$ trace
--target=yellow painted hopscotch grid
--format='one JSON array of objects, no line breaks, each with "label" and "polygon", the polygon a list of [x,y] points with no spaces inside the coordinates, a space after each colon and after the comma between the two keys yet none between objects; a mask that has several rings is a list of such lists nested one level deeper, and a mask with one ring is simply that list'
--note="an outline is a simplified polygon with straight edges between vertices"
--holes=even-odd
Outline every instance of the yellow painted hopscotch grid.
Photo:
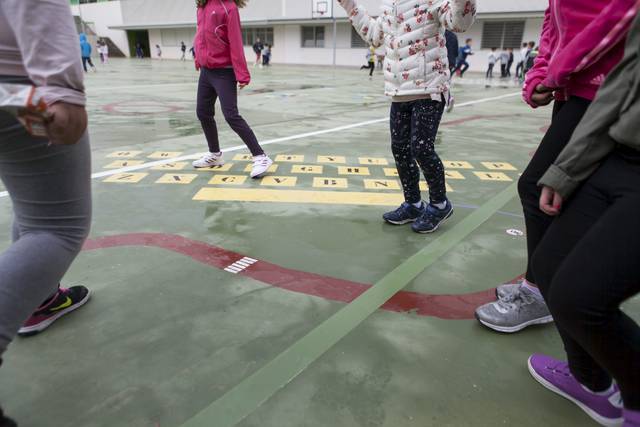
[{"label": "yellow painted hopscotch grid", "polygon": [[[296,202],[343,204],[393,205],[401,201],[401,188],[393,162],[384,158],[364,157],[348,159],[344,156],[283,154],[277,155],[268,175],[258,181],[260,188],[255,188],[246,174],[250,171],[252,158],[251,154],[236,154],[230,163],[211,168],[194,170],[188,162],[179,161],[149,168],[149,172],[115,173],[102,181],[108,183],[131,184],[139,183],[157,171],[166,173],[151,178],[155,184],[188,185],[197,181],[195,185],[201,185],[200,176],[213,173],[213,177],[207,178],[208,185],[217,187],[204,187],[197,192],[193,200],[219,201],[223,200],[246,201]],[[517,168],[507,162],[480,162],[483,170],[477,170],[475,165],[467,161],[444,161],[447,181],[460,181],[472,179],[488,182],[510,182],[517,178],[508,174],[517,172]],[[111,160],[104,169],[115,169],[144,164],[144,159],[169,159],[181,156],[182,152],[155,152],[145,156],[142,151],[117,151],[106,156]],[[423,191],[429,190],[426,183],[421,181],[420,186]],[[314,191],[299,191],[300,187],[310,188]],[[451,185],[447,184],[447,191],[454,191]],[[241,188],[249,184],[253,189]]]}]

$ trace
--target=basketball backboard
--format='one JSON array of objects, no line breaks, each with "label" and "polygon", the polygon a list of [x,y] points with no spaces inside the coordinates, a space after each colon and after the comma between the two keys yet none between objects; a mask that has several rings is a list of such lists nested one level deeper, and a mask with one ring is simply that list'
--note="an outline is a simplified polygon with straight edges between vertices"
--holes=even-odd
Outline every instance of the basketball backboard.
[{"label": "basketball backboard", "polygon": [[312,10],[312,19],[329,18],[332,16],[332,12],[331,8],[333,0],[311,0]]}]

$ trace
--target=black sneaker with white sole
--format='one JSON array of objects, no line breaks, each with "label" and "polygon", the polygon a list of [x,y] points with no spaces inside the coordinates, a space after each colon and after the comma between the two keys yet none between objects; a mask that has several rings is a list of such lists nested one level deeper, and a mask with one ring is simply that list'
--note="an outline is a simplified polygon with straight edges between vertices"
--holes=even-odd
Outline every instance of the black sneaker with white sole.
[{"label": "black sneaker with white sole", "polygon": [[388,223],[396,225],[402,225],[410,223],[416,221],[424,212],[426,208],[426,204],[423,201],[420,208],[417,208],[412,204],[404,202],[400,207],[393,211],[385,213],[382,218]]}]

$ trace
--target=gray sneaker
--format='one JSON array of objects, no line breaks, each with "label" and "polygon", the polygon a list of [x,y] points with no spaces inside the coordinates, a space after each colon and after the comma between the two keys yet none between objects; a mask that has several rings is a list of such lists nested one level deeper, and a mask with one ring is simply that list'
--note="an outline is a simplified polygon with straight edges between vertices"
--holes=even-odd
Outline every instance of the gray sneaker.
[{"label": "gray sneaker", "polygon": [[498,332],[511,333],[517,332],[531,325],[542,324],[553,322],[553,319],[543,299],[525,287],[520,286],[516,292],[506,299],[499,299],[498,301],[486,304],[476,309],[475,315],[479,322],[485,326]]},{"label": "gray sneaker", "polygon": [[508,283],[500,285],[496,289],[496,295],[497,299],[502,300],[509,300],[513,298],[513,295],[519,291],[519,287],[523,284],[524,279],[519,279],[514,283]]}]

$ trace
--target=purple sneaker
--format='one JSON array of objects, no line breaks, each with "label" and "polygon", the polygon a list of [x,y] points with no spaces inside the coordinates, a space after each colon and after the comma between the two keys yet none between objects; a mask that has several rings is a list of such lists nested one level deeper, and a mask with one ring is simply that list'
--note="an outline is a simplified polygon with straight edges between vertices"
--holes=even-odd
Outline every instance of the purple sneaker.
[{"label": "purple sneaker", "polygon": [[599,424],[605,426],[618,427],[623,423],[622,413],[622,404],[619,391],[616,384],[610,394],[600,396],[588,391],[572,376],[567,362],[560,361],[551,357],[539,354],[533,354],[528,361],[528,368],[532,376],[546,388],[564,397],[574,403]]},{"label": "purple sneaker", "polygon": [[624,423],[622,427],[640,427],[640,411],[635,411],[624,409],[623,412],[624,419]]}]

